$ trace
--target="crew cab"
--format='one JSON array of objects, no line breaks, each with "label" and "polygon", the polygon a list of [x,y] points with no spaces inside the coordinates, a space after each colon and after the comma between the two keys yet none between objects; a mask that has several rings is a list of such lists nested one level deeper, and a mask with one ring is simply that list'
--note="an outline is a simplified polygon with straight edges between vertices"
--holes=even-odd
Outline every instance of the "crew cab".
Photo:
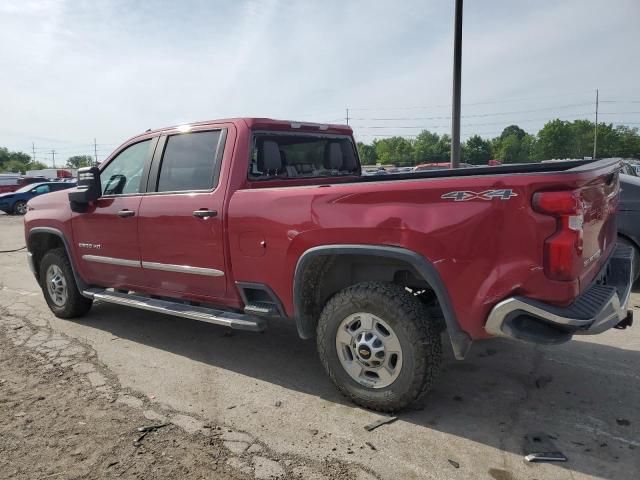
[{"label": "crew cab", "polygon": [[618,204],[620,163],[616,160],[564,162],[437,170],[404,174],[363,176],[351,128],[347,126],[316,124],[256,118],[242,118],[204,122],[148,131],[125,142],[99,166],[79,170],[77,188],[30,201],[25,223],[29,262],[53,314],[64,319],[86,314],[94,301],[108,302],[249,331],[263,331],[271,321],[290,321],[302,339],[314,338],[322,364],[339,390],[361,406],[390,412],[407,406],[432,387],[442,364],[442,334],[445,329],[456,358],[463,360],[473,341],[498,336],[540,344],[568,342],[575,334],[596,334],[612,327],[625,328],[632,323],[627,309],[632,275],[632,251],[616,242],[616,211]]}]

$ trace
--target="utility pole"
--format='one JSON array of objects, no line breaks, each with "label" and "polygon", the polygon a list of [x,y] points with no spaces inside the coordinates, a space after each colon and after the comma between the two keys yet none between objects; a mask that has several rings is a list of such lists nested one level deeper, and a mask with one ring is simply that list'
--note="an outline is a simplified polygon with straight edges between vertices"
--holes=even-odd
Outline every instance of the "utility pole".
[{"label": "utility pole", "polygon": [[95,166],[98,166],[97,147],[96,138],[94,138],[94,150]]},{"label": "utility pole", "polygon": [[36,162],[35,149],[35,145],[33,141],[32,144],[32,159],[34,163]]},{"label": "utility pole", "polygon": [[349,108],[346,108],[346,124],[349,125]]},{"label": "utility pole", "polygon": [[453,78],[452,107],[451,153],[451,168],[459,168],[460,162],[460,127],[461,105],[461,68],[462,46],[462,30],[463,8],[463,0],[455,0],[454,39]]},{"label": "utility pole", "polygon": [[55,150],[53,150],[51,151],[52,157],[52,161],[53,167],[55,170]]},{"label": "utility pole", "polygon": [[596,93],[595,114],[595,120],[594,141],[593,157],[594,161],[596,159],[597,151],[597,144],[598,122],[598,118],[599,96],[599,91],[600,90],[596,89]]}]

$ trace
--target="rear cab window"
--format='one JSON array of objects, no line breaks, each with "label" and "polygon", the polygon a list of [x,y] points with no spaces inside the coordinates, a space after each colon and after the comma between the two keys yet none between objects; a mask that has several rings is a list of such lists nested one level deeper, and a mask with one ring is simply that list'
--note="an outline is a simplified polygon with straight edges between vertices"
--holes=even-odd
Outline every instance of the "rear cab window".
[{"label": "rear cab window", "polygon": [[350,137],[345,136],[262,132],[255,132],[253,138],[248,174],[248,179],[254,181],[293,178],[297,179],[359,175],[359,168],[354,145]]}]

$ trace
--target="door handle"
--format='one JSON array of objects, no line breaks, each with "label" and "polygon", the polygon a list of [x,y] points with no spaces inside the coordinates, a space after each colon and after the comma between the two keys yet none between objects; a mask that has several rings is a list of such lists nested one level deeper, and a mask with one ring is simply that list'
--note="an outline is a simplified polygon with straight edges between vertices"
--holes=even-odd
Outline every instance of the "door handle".
[{"label": "door handle", "polygon": [[206,209],[203,209],[205,208],[193,211],[193,216],[201,218],[204,218],[213,217],[217,216],[217,212],[216,210],[212,210]]},{"label": "door handle", "polygon": [[122,218],[131,217],[135,215],[135,212],[131,210],[127,209],[124,209],[117,212],[117,215]]}]

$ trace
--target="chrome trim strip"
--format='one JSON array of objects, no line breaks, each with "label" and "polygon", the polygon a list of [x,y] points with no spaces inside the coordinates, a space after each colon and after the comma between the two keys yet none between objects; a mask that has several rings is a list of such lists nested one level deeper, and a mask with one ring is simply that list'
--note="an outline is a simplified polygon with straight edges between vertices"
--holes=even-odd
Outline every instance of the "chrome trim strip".
[{"label": "chrome trim strip", "polygon": [[224,276],[224,272],[216,269],[181,265],[167,264],[155,262],[148,262],[145,261],[141,262],[142,268],[164,271],[181,273],[201,275],[211,276],[215,277]]},{"label": "chrome trim strip", "polygon": [[124,266],[137,268],[141,268],[141,262],[138,260],[133,260],[102,256],[92,255],[82,255],[83,260],[92,262]]}]

